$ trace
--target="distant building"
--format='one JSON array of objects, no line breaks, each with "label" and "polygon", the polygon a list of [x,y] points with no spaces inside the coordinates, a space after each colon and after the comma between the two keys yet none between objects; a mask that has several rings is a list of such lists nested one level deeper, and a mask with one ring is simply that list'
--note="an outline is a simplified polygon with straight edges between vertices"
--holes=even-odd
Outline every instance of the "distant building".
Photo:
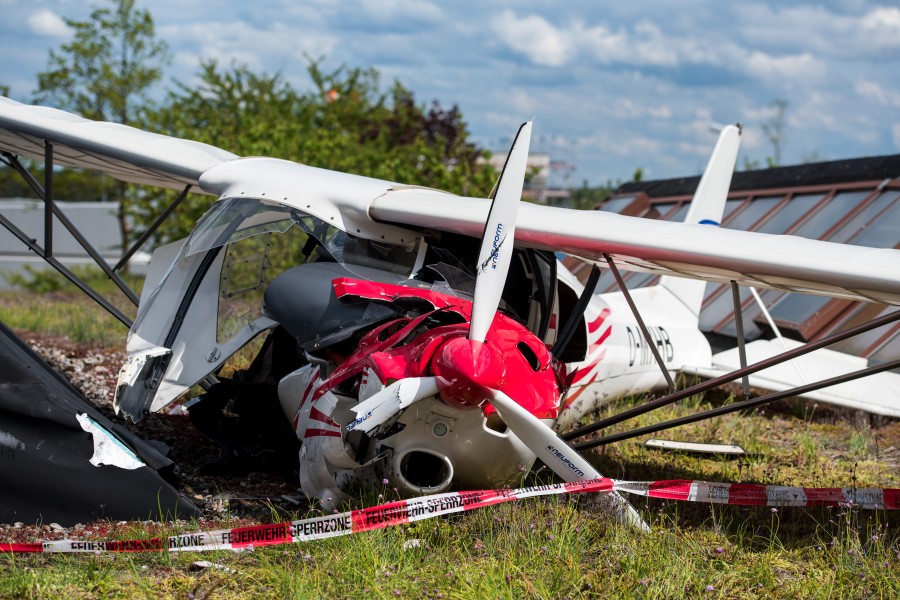
[{"label": "distant building", "polygon": [[[900,154],[793,166],[735,173],[721,227],[776,234],[784,234],[869,247],[900,248]],[[759,293],[780,332],[787,337],[803,341],[815,340],[862,323],[897,308],[879,304],[854,302],[817,296],[761,289]],[[626,183],[598,209],[638,217],[679,221],[684,218],[691,198],[699,182],[699,176],[673,179]],[[714,345],[718,336],[732,346],[736,333],[732,296],[725,284],[708,284],[700,321],[701,328],[709,334]],[[864,357],[875,363],[896,359],[900,354],[900,324],[895,323],[835,344],[829,348]],[[741,288],[741,308],[746,336],[749,340],[773,336],[773,331],[748,288]],[[630,289],[658,282],[658,277],[645,273],[631,272],[623,278]],[[613,274],[605,270],[597,289],[600,293],[617,289]],[[582,263],[569,262],[583,280],[589,271]]]},{"label": "distant building", "polygon": [[[118,202],[73,202],[57,201],[55,203],[101,256],[112,266],[122,257],[122,244],[118,218]],[[0,199],[0,214],[35,241],[39,246],[44,247],[44,205],[42,201],[18,198]],[[0,289],[10,287],[3,275],[13,273],[24,274],[26,264],[36,269],[51,268],[5,227],[0,226]],[[53,233],[53,255],[67,267],[95,265],[93,261],[77,241],[58,220],[54,217]],[[139,252],[128,262],[133,272],[141,272],[149,262],[149,254]]]}]

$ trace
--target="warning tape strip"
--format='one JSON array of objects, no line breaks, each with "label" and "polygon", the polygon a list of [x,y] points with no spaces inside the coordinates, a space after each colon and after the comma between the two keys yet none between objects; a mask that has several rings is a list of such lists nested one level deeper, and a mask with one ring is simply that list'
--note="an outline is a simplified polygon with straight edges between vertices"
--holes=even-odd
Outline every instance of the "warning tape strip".
[{"label": "warning tape strip", "polygon": [[672,500],[739,505],[768,506],[800,506],[823,505],[892,510],[900,510],[900,489],[856,488],[810,488],[747,484],[736,484],[683,480],[647,482],[620,481],[602,478],[575,482],[513,489],[455,492],[419,497],[331,515],[282,523],[183,534],[162,538],[98,541],[55,540],[32,543],[8,544],[0,543],[0,552],[23,553],[74,553],[245,550],[259,547],[316,540],[362,532],[533,497],[577,493],[608,493],[614,491]]}]

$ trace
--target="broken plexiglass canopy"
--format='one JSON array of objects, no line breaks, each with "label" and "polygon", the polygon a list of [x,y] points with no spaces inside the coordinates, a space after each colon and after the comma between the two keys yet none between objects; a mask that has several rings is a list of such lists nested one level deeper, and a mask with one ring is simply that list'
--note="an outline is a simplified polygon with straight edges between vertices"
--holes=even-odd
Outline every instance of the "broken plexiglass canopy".
[{"label": "broken plexiglass canopy", "polygon": [[228,265],[232,274],[221,293],[233,298],[241,291],[256,291],[282,271],[306,262],[337,261],[353,273],[355,267],[372,268],[409,278],[416,265],[417,249],[357,237],[302,211],[267,200],[247,198],[229,198],[217,202],[200,220],[146,302],[140,309],[131,333],[140,330],[162,288],[166,287],[176,270],[190,270],[194,263],[218,248],[226,247]]}]

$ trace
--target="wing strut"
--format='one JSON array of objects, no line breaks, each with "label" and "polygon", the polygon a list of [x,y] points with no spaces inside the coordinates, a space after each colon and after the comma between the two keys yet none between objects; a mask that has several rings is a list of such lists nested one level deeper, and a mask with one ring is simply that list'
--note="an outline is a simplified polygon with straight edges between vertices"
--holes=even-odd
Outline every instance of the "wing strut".
[{"label": "wing strut", "polygon": [[111,270],[118,272],[121,268],[146,241],[152,236],[165,220],[178,206],[186,197],[192,186],[188,184],[176,199],[169,205],[134,243],[121,258]]},{"label": "wing strut", "polygon": [[[117,286],[135,307],[140,301],[135,293],[108,264],[59,207],[55,204],[53,196],[53,145],[45,140],[45,184],[43,188],[21,163],[16,156],[4,151],[3,155],[7,160],[9,165],[18,172],[39,198],[43,200],[45,205],[44,234],[44,247],[25,242],[28,247],[83,290],[87,284],[83,282],[78,283],[72,278],[79,279],[67,269],[60,269],[57,261],[50,261],[53,256],[53,230],[52,223],[54,215],[71,235],[82,247],[96,264]],[[123,315],[117,311],[110,311],[109,303],[98,302],[101,306],[120,320]],[[97,302],[97,295],[95,291],[90,297]],[[130,327],[130,321],[126,319],[125,323]]]},{"label": "wing strut", "polygon": [[770,394],[719,407],[692,415],[670,420],[593,440],[577,444],[572,444],[572,448],[579,451],[660,431],[695,422],[731,413],[749,409],[779,400],[799,395],[893,369],[900,368],[900,358],[893,361],[802,386],[784,391]]},{"label": "wing strut", "polygon": [[[44,157],[45,162],[44,179],[45,184],[43,193],[44,205],[44,246],[45,254],[48,258],[53,255],[53,209],[55,205],[53,195],[53,146],[49,141],[45,140],[44,145],[45,152]],[[39,196],[41,196],[40,190],[35,189]]]},{"label": "wing strut", "polygon": [[559,337],[552,347],[551,352],[557,359],[562,355],[577,327],[580,323],[583,315],[596,288],[600,277],[600,268],[594,263],[583,291],[576,304]]},{"label": "wing strut", "polygon": [[[729,383],[739,378],[771,367],[865,332],[900,320],[900,309],[871,321],[782,353],[778,355],[732,372],[681,390],[658,399],[654,400],[599,421],[573,430],[563,435],[563,439],[568,441],[611,426],[673,403],[695,394]],[[811,384],[818,387],[812,388],[804,386],[790,390],[785,397],[859,378],[883,370],[879,364],[876,371],[863,370],[852,373],[848,380],[834,381],[821,386],[822,382]],[[759,398],[771,398],[771,395]]]},{"label": "wing strut", "polygon": [[615,264],[608,253],[604,253],[603,255],[612,271],[617,283],[627,302],[641,330],[642,334],[665,378],[668,386],[669,393],[675,393],[675,385],[669,372],[648,330]]},{"label": "wing strut", "polygon": [[44,249],[33,241],[31,237],[17,227],[0,213],[0,224],[21,241],[31,250],[44,259],[47,263],[58,271],[114,317],[128,328],[132,326],[132,321],[65,266],[52,256],[46,256]]},{"label": "wing strut", "polygon": [[[737,283],[732,279],[731,286],[738,345],[739,359],[741,368],[747,368],[747,363],[741,305]],[[745,375],[741,378],[742,386],[742,392],[743,398],[748,399],[751,397],[749,386],[749,375]]]}]

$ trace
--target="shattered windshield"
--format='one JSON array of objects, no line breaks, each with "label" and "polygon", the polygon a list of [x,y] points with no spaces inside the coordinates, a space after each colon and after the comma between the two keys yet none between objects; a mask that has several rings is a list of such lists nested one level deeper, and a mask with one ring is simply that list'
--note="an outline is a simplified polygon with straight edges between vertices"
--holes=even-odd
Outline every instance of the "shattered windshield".
[{"label": "shattered windshield", "polygon": [[[309,214],[274,202],[254,199],[232,198],[218,203],[202,218],[188,240],[181,257],[207,251],[226,244],[231,245],[250,237],[271,234],[286,234],[294,227],[313,239],[304,250],[307,255],[315,249],[322,260],[333,260],[351,269],[353,265],[383,270],[393,274],[409,276],[415,264],[416,250],[388,243],[373,241],[347,233]],[[318,249],[310,246],[316,244]]]},{"label": "shattered windshield", "polygon": [[247,199],[231,198],[215,204],[199,221],[185,244],[180,258],[207,251],[222,245],[233,243],[245,238],[270,232],[285,232],[293,225],[288,208],[274,203]]},{"label": "shattered windshield", "polygon": [[[354,266],[375,269],[403,278],[411,276],[416,265],[417,249],[366,239],[349,234],[309,214],[271,201],[243,198],[230,198],[216,203],[200,220],[141,311],[131,331],[138,332],[151,307],[165,287],[167,302],[177,297],[191,301],[192,290],[206,274],[200,271],[208,269],[215,254],[210,252],[224,246],[224,257],[219,278],[219,298],[217,314],[217,340],[220,344],[245,325],[262,315],[262,298],[268,283],[278,274],[292,267],[309,262],[338,262],[355,274]],[[195,275],[185,280],[186,273],[198,270]],[[175,313],[174,305],[168,312]]]}]

